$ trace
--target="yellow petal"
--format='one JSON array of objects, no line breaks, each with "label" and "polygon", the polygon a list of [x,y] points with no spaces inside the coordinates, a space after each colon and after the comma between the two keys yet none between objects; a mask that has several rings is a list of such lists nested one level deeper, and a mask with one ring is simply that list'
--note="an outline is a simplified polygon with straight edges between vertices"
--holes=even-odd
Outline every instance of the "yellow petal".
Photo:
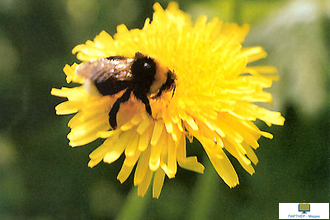
[{"label": "yellow petal", "polygon": [[232,165],[227,157],[223,151],[220,155],[215,155],[215,154],[211,152],[207,146],[203,145],[206,152],[213,166],[219,175],[230,188],[235,187],[239,182],[238,177]]},{"label": "yellow petal", "polygon": [[172,139],[170,135],[168,138],[167,144],[168,152],[168,163],[167,161],[168,167],[167,165],[168,173],[167,171],[169,178],[174,178],[177,171],[177,145]]},{"label": "yellow petal", "polygon": [[151,152],[150,156],[149,165],[150,170],[155,171],[159,168],[160,162],[160,156],[164,146],[165,148],[166,146],[165,138],[166,140],[165,132],[162,132],[164,133],[160,135],[162,136],[158,142],[158,144],[156,145],[151,145]]},{"label": "yellow petal", "polygon": [[190,157],[186,157],[186,149],[185,136],[181,137],[177,148],[178,150],[177,155],[177,159],[180,166],[186,169],[194,171],[199,173],[203,173],[205,168],[204,167],[202,164],[197,161],[197,157],[194,156]]},{"label": "yellow petal", "polygon": [[133,132],[131,132],[132,134],[130,138],[129,139],[127,146],[125,150],[125,155],[128,157],[133,156],[138,149],[138,147],[139,135],[137,133]]},{"label": "yellow petal", "polygon": [[109,141],[110,142],[105,142],[104,145],[106,146],[107,150],[107,151],[103,159],[103,161],[107,163],[111,163],[115,161],[120,157],[124,150],[124,145],[122,144],[118,141],[114,143]]},{"label": "yellow petal", "polygon": [[155,124],[152,136],[151,141],[150,140],[151,145],[156,145],[158,142],[160,138],[163,131],[164,125],[162,121],[156,121]]},{"label": "yellow petal", "polygon": [[139,159],[134,176],[134,184],[135,186],[140,184],[143,180],[145,177],[147,171],[149,171],[148,166],[149,163],[148,163],[150,155],[150,147],[142,153]]},{"label": "yellow petal", "polygon": [[159,198],[163,185],[164,181],[165,175],[164,171],[162,169],[158,169],[155,173],[153,183],[153,198]]},{"label": "yellow petal", "polygon": [[140,123],[137,129],[137,131],[140,135],[144,133],[149,126],[151,122],[150,119],[146,119],[141,122],[143,123]]},{"label": "yellow petal", "polygon": [[151,181],[153,172],[149,170],[147,170],[145,175],[142,181],[138,186],[138,196],[144,196],[147,191]]},{"label": "yellow petal", "polygon": [[81,102],[71,101],[67,101],[62,103],[61,103],[55,107],[56,113],[56,114],[60,115],[64,115],[71,114],[78,112],[82,106],[82,104]]},{"label": "yellow petal", "polygon": [[264,48],[258,47],[253,47],[251,48],[246,48],[243,50],[242,51],[242,56],[244,56],[248,57],[248,61],[251,62],[264,58],[268,55],[267,54],[263,49]]},{"label": "yellow petal", "polygon": [[145,150],[148,146],[150,142],[151,135],[151,131],[148,130],[151,130],[151,126],[145,133],[141,134],[139,139],[138,148],[141,151],[145,151]]}]

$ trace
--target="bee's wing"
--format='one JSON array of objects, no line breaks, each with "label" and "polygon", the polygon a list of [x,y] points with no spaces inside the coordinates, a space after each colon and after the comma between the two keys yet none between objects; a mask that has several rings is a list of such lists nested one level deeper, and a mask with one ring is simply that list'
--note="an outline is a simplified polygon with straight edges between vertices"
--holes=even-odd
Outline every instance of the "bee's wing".
[{"label": "bee's wing", "polygon": [[89,79],[96,83],[100,83],[105,81],[111,79],[118,81],[129,81],[132,79],[131,66],[135,59],[128,58],[122,59],[115,59],[117,58],[112,59],[103,58],[92,60],[86,63],[79,65],[76,69],[75,74],[86,79]]}]

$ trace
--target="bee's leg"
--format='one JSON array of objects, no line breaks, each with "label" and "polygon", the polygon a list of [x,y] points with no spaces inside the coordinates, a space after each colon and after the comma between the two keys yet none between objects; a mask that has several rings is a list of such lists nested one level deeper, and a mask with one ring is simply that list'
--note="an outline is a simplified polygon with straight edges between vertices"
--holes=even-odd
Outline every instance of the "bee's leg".
[{"label": "bee's leg", "polygon": [[167,73],[167,77],[166,81],[161,87],[156,95],[152,97],[152,99],[156,99],[160,97],[161,96],[163,92],[168,90],[173,89],[172,96],[173,97],[175,90],[176,87],[175,82],[176,77],[173,72],[169,71]]},{"label": "bee's leg", "polygon": [[162,88],[161,88],[157,94],[150,98],[155,99],[156,99],[160,97],[163,91]]},{"label": "bee's leg", "polygon": [[148,114],[152,117],[152,111],[150,105],[149,100],[147,96],[142,94],[142,93],[135,91],[133,91],[133,93],[137,99],[141,100],[142,102],[145,106],[145,108]]},{"label": "bee's leg", "polygon": [[125,102],[129,100],[131,92],[130,88],[129,90],[128,88],[121,97],[116,100],[111,109],[109,113],[109,122],[112,128],[115,129],[117,128],[117,122],[116,117],[119,110],[120,104]]}]

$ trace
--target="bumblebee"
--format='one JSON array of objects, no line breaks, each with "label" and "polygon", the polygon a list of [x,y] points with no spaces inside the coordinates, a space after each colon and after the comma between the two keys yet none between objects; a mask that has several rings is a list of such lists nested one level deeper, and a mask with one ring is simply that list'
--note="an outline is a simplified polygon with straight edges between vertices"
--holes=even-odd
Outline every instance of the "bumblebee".
[{"label": "bumblebee", "polygon": [[145,105],[146,112],[152,117],[152,110],[149,101],[149,97],[156,99],[160,97],[162,93],[173,89],[172,97],[174,95],[176,75],[167,68],[162,66],[154,59],[139,52],[136,52],[134,58],[129,58],[122,56],[113,56],[92,60],[78,66],[75,71],[76,75],[85,79],[85,87],[90,92],[96,89],[98,93],[104,96],[113,96],[121,91],[126,90],[114,103],[109,112],[109,124],[113,129],[117,129],[117,114],[121,104],[127,102],[130,98],[132,94]]}]

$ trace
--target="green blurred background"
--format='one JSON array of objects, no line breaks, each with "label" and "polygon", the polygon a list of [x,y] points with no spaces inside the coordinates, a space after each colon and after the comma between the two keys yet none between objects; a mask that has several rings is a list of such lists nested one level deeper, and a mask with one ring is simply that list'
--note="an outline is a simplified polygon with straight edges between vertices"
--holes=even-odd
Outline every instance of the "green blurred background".
[{"label": "green blurred background", "polygon": [[[124,22],[129,28],[141,28],[146,17],[151,17],[153,1],[138,0],[109,1],[105,0],[0,0],[0,162],[0,219],[34,219],[41,220],[64,219],[278,219],[278,203],[291,202],[330,202],[329,138],[330,134],[330,101],[329,97],[330,67],[330,1],[324,0],[235,0],[179,1],[180,8],[191,14],[194,20],[199,15],[206,14],[211,18],[215,16],[227,21],[251,24],[251,30],[244,45],[262,45],[270,55],[258,64],[272,64],[278,68],[281,79],[271,90],[275,97],[274,105],[268,108],[281,111],[286,118],[285,127],[277,126],[269,128],[262,123],[257,122],[261,129],[274,133],[274,140],[260,139],[260,147],[256,152],[260,160],[252,177],[244,171],[234,158],[229,156],[239,174],[240,185],[232,190],[218,177],[199,144],[188,145],[188,154],[197,156],[206,167],[204,175],[179,169],[175,179],[166,179],[160,199],[151,199],[150,190],[144,198],[136,197],[132,176],[122,185],[116,179],[124,158],[111,165],[102,163],[92,169],[87,167],[88,155],[102,141],[97,141],[87,146],[73,149],[69,147],[66,135],[69,131],[66,124],[71,116],[55,116],[54,107],[65,99],[50,96],[51,88],[65,86],[65,77],[62,69],[66,63],[78,62],[70,52],[74,46],[92,38],[102,30],[114,35],[116,26]],[[167,7],[168,1],[160,1],[163,7]]]}]

